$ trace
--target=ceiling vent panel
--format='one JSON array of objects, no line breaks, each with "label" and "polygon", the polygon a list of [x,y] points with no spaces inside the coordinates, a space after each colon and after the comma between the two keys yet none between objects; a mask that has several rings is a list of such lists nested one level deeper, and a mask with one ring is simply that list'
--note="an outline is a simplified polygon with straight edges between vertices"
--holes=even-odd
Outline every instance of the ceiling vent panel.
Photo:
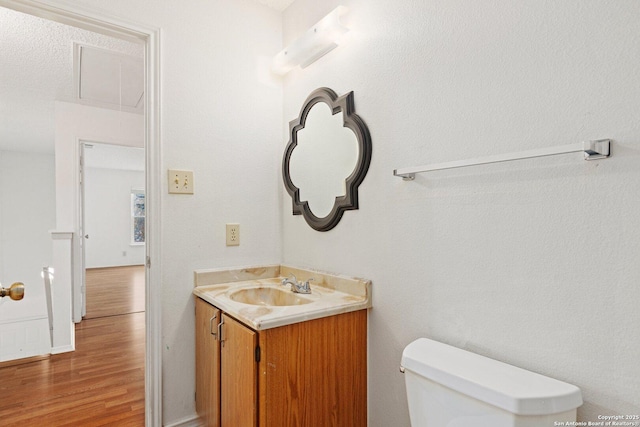
[{"label": "ceiling vent panel", "polygon": [[77,90],[77,98],[84,104],[117,109],[133,112],[143,112],[144,77],[144,68],[143,59],[107,50],[77,44],[76,50]]}]

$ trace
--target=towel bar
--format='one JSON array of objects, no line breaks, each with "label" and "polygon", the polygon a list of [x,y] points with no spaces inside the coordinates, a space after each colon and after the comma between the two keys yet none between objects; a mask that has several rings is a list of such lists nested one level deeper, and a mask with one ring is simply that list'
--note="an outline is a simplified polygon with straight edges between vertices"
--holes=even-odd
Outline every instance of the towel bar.
[{"label": "towel bar", "polygon": [[610,156],[610,139],[603,139],[601,140],[594,140],[568,145],[530,150],[516,153],[510,153],[457,161],[428,165],[396,169],[394,171],[394,176],[398,176],[403,178],[403,180],[413,180],[416,173],[428,172],[438,170],[450,169],[476,165],[496,163],[523,159],[540,157],[577,152],[584,152],[584,160],[593,160],[606,158]]}]

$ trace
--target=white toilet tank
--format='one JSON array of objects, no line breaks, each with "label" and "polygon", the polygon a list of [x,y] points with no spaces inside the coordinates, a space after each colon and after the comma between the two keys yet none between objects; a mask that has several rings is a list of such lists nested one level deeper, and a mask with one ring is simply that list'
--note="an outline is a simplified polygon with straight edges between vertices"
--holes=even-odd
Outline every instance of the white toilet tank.
[{"label": "white toilet tank", "polygon": [[576,421],[576,408],[582,405],[581,391],[578,387],[535,373],[429,339],[421,338],[411,343],[403,351],[402,362],[405,378],[411,423],[412,427],[539,427],[554,426],[554,422]]}]

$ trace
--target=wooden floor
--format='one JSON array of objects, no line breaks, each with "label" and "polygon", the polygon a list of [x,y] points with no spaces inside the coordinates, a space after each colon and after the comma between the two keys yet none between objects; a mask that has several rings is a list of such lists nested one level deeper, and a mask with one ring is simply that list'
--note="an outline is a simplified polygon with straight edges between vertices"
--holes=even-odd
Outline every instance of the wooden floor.
[{"label": "wooden floor", "polygon": [[145,308],[145,270],[143,266],[130,266],[86,269],[86,288],[87,302],[86,319],[138,312],[143,312]]},{"label": "wooden floor", "polygon": [[[104,426],[133,427],[144,426],[145,313],[143,299],[141,311],[125,314],[117,314],[140,306],[128,303],[113,307],[111,313],[97,306],[91,314],[102,313],[107,317],[87,319],[76,325],[76,351],[51,356],[43,360],[0,368],[0,426],[47,426]],[[107,281],[102,283],[100,288],[114,290],[115,286]],[[125,268],[122,274],[135,277],[134,269]],[[91,295],[88,295],[87,314],[89,314]]]}]

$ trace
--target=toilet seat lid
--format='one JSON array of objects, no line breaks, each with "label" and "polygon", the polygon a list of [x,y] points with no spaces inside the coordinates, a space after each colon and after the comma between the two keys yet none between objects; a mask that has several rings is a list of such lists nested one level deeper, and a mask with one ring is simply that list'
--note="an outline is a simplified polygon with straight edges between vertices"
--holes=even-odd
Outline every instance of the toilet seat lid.
[{"label": "toilet seat lid", "polygon": [[573,385],[442,343],[425,338],[421,338],[407,345],[402,356],[402,365],[405,369],[466,395],[518,415],[541,415],[559,413],[575,409],[583,403],[580,389]]}]

